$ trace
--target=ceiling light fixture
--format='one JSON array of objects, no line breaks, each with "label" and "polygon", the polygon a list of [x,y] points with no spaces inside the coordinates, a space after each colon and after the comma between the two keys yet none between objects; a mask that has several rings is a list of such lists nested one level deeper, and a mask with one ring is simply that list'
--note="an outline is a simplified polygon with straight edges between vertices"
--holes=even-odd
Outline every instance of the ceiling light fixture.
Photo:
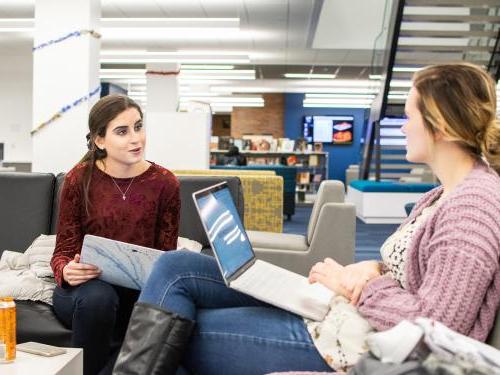
[{"label": "ceiling light fixture", "polygon": [[285,78],[302,79],[334,79],[336,76],[336,74],[326,74],[306,73],[285,73],[284,76]]},{"label": "ceiling light fixture", "polygon": [[420,70],[423,68],[411,67],[402,67],[397,66],[393,67],[393,72],[415,72]]},{"label": "ceiling light fixture", "polygon": [[229,70],[234,69],[234,65],[187,65],[183,64],[180,69],[187,70]]},{"label": "ceiling light fixture", "polygon": [[203,58],[186,58],[182,57],[174,58],[102,58],[101,56],[100,62],[106,64],[135,64],[158,63],[191,63],[208,64],[212,63],[217,64],[222,64],[226,63],[231,64],[245,64],[251,61],[247,58],[232,58],[228,59],[220,58],[213,58],[209,59]]},{"label": "ceiling light fixture", "polygon": [[371,99],[375,98],[376,94],[359,94],[339,93],[306,93],[305,96],[306,99],[313,98],[346,98],[365,99]]},{"label": "ceiling light fixture", "polygon": [[302,107],[309,108],[370,108],[371,106],[367,104],[318,104],[314,103],[310,104],[311,103],[306,103],[302,105],[304,106]]},{"label": "ceiling light fixture", "polygon": [[[123,31],[128,29],[136,33],[141,30],[167,30],[170,32],[190,33],[191,32],[220,32],[225,33],[233,31],[237,32],[240,31],[240,19],[232,17],[224,18],[198,18],[186,17],[172,18],[168,17],[162,18],[106,18],[104,17],[100,19],[101,27],[101,33],[106,34],[123,33]],[[0,32],[33,32],[35,28],[35,18],[0,18]]]}]

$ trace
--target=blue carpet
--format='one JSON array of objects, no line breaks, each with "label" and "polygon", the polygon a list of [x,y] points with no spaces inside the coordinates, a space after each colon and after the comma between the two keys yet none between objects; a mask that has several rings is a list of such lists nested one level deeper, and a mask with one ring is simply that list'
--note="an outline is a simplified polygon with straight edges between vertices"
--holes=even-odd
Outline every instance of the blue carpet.
[{"label": "blue carpet", "polygon": [[[380,247],[389,235],[390,235],[397,229],[398,225],[394,224],[366,224],[357,219],[356,223],[355,262],[364,260],[375,259],[380,260]],[[284,225],[283,232],[285,233],[306,235],[307,227],[312,208],[313,206],[297,205],[295,213],[290,221],[284,221]]]}]

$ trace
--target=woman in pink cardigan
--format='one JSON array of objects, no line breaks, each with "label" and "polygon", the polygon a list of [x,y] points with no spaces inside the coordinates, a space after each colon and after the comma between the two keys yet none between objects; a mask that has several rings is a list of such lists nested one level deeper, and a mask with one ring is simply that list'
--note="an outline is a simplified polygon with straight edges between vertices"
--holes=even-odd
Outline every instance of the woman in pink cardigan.
[{"label": "woman in pink cardigan", "polygon": [[[409,217],[381,248],[383,262],[367,261],[343,267],[330,258],[313,266],[309,276],[310,283],[319,282],[349,301],[354,314],[360,314],[360,321],[377,330],[385,330],[405,319],[411,320],[420,316],[434,319],[463,334],[484,342],[492,326],[500,301],[500,128],[495,118],[496,102],[495,84],[486,72],[475,65],[463,64],[429,66],[415,74],[405,109],[408,120],[402,129],[407,138],[407,160],[427,164],[443,184],[426,194],[418,203]],[[211,374],[261,374],[276,371],[325,371],[342,368],[348,362],[338,343],[339,315],[333,307],[322,322],[310,322],[290,313],[264,304],[225,286],[214,259],[207,256],[186,252],[165,253],[156,264],[135,308],[115,370],[115,374],[163,373],[172,375],[180,364],[192,373]],[[193,334],[191,328],[195,319],[197,324]]]}]

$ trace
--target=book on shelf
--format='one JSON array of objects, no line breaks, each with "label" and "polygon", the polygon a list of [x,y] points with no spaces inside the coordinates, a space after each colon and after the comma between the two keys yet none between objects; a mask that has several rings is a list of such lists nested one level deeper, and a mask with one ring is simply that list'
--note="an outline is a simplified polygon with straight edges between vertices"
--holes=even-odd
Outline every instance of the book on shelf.
[{"label": "book on shelf", "polygon": [[310,172],[304,171],[306,172],[301,172],[297,173],[297,183],[300,184],[309,184],[310,182]]},{"label": "book on shelf", "polygon": [[242,149],[243,151],[247,151],[251,150],[252,143],[250,139],[242,139]]},{"label": "book on shelf", "polygon": [[309,158],[309,166],[312,167],[317,167],[319,164],[319,160],[318,155],[310,155]]},{"label": "book on shelf", "polygon": [[321,182],[323,178],[322,174],[318,173],[320,174],[314,174],[313,177],[312,182],[317,183],[321,183]]},{"label": "book on shelf", "polygon": [[218,149],[221,150],[228,150],[231,145],[232,145],[234,141],[232,137],[226,136],[220,136],[218,140]]},{"label": "book on shelf", "polygon": [[234,141],[233,145],[237,147],[239,151],[243,151],[243,140],[241,139],[234,139]]},{"label": "book on shelf", "polygon": [[295,142],[295,148],[294,146],[295,151],[304,152],[308,151],[307,150],[307,141],[303,138],[298,138]]},{"label": "book on shelf", "polygon": [[292,152],[294,151],[295,141],[290,139],[284,138],[281,139],[281,144],[280,151],[283,152]]},{"label": "book on shelf", "polygon": [[209,145],[210,150],[214,150],[218,149],[219,136],[211,136],[210,141],[210,147]]}]

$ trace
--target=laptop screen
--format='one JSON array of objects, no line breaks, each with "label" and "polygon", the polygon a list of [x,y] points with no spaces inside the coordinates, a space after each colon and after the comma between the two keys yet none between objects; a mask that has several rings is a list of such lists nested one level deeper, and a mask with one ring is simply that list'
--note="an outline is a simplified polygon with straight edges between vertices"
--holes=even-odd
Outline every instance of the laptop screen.
[{"label": "laptop screen", "polygon": [[197,203],[199,208],[200,216],[207,231],[207,235],[215,252],[222,270],[223,276],[226,279],[230,278],[236,271],[254,257],[253,251],[235,206],[229,190],[226,186],[221,188],[210,191],[205,194],[196,196]]}]

